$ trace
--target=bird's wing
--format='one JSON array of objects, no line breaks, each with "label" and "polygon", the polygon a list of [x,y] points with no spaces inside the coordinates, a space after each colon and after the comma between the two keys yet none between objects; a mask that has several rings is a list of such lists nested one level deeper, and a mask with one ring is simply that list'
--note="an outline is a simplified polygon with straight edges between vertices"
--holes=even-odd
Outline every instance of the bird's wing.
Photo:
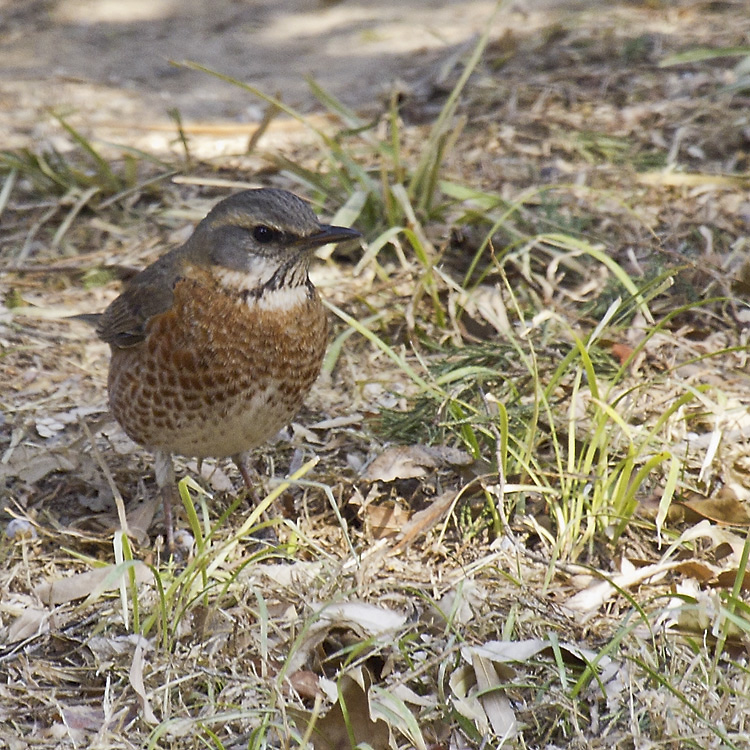
[{"label": "bird's wing", "polygon": [[99,317],[96,323],[96,332],[99,338],[115,347],[126,348],[140,344],[146,338],[148,322],[155,316],[168,311],[172,306],[174,299],[173,289],[180,277],[180,266],[168,254],[130,280],[122,292]]},{"label": "bird's wing", "polygon": [[102,316],[102,313],[83,313],[75,315],[66,317],[66,319],[75,320],[85,323],[92,326],[97,327]]}]

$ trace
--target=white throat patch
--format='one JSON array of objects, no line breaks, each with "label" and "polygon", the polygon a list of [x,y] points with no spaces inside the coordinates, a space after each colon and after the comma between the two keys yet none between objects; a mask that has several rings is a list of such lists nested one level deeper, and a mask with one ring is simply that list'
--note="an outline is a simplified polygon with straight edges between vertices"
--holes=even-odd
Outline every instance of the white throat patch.
[{"label": "white throat patch", "polygon": [[219,279],[222,286],[240,292],[251,292],[267,283],[272,277],[279,267],[278,263],[271,262],[264,258],[258,257],[253,259],[251,267],[240,271],[228,268],[216,267],[212,273]]},{"label": "white throat patch", "polygon": [[276,289],[266,288],[260,296],[252,293],[268,282],[279,267],[275,264],[265,263],[262,268],[259,262],[258,268],[247,271],[240,271],[221,268],[214,271],[223,287],[239,294],[244,294],[247,306],[257,309],[286,311],[303,303],[308,299],[309,291],[308,285],[283,286]]}]

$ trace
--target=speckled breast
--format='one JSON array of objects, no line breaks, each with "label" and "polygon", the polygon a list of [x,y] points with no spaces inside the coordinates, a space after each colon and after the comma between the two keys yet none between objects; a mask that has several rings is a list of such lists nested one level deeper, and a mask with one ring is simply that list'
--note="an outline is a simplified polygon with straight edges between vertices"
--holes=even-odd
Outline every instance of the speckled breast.
[{"label": "speckled breast", "polygon": [[327,318],[319,297],[312,286],[297,287],[294,295],[284,289],[269,293],[259,301],[251,296],[211,289],[193,280],[184,278],[176,286],[172,309],[149,320],[145,342],[130,348],[113,348],[108,387],[111,410],[129,437],[148,448],[197,457],[233,457],[266,441],[287,424],[297,412],[318,375],[326,348]]}]

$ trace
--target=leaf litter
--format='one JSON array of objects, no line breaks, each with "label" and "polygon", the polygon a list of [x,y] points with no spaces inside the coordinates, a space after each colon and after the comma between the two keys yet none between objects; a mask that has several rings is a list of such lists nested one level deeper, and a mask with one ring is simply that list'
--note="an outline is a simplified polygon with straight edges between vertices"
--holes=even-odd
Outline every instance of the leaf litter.
[{"label": "leaf litter", "polygon": [[[260,454],[261,475],[281,478],[315,454],[318,466],[279,492],[278,548],[233,538],[248,512],[227,490],[232,471],[220,465],[213,488],[192,493],[195,551],[182,568],[167,565],[156,541],[137,548],[132,574],[113,559],[111,542],[89,513],[112,495],[80,425],[104,412],[107,351],[86,330],[60,320],[62,313],[101,310],[118,288],[109,278],[86,289],[83,280],[94,267],[122,275],[183,237],[223,189],[175,181],[104,207],[85,191],[63,199],[41,194],[21,179],[4,207],[2,348],[4,506],[35,533],[8,533],[2,543],[0,739],[12,747],[32,732],[37,746],[194,747],[213,740],[225,747],[347,747],[366,740],[373,747],[645,747],[690,736],[700,746],[742,747],[747,733],[740,716],[747,706],[747,468],[746,239],[750,208],[744,188],[748,121],[741,97],[723,93],[729,66],[658,67],[665,52],[692,46],[732,46],[748,28],[741,2],[617,7],[604,27],[585,13],[572,25],[493,40],[461,103],[468,120],[445,166],[446,195],[468,185],[450,222],[424,225],[443,262],[431,277],[400,248],[368,254],[355,275],[345,259],[325,259],[315,276],[326,298],[373,329],[451,398],[431,398],[387,354],[335,323],[342,346],[290,433]],[[613,462],[627,462],[627,447],[642,442],[645,462],[667,447],[680,471],[660,470],[612,517],[580,547],[560,531],[575,518],[553,502],[559,477],[545,483],[559,442],[572,444],[597,431],[596,403],[617,414],[607,444]],[[624,373],[611,391],[556,368],[569,347],[595,329],[616,300],[611,266],[590,261],[599,251],[645,285],[667,273],[671,281],[634,314],[586,349],[596,373]],[[127,501],[154,496],[149,460],[107,418],[92,430],[100,454]],[[493,403],[507,409],[508,433],[533,439],[533,459],[512,475],[500,477],[490,444],[501,454],[504,440]],[[546,414],[537,415],[519,359],[534,358],[542,387],[555,379]],[[284,156],[314,170],[321,166],[306,134],[285,130]],[[242,180],[249,159],[199,165],[197,177]],[[593,458],[582,478],[571,463],[562,478],[580,482],[565,500],[573,505],[589,494],[598,465]],[[430,109],[428,85],[404,90],[404,115]],[[492,226],[492,258],[472,269],[471,258]],[[426,132],[418,122],[403,129],[405,159]],[[260,160],[274,184],[294,186],[269,160]],[[481,391],[471,392],[454,372],[481,374]],[[438,326],[430,304],[443,299],[448,322]],[[566,411],[567,434],[554,425],[557,407]],[[637,466],[612,485],[634,486]],[[561,246],[560,232],[590,244]],[[537,419],[539,432],[513,432]],[[660,507],[670,480],[675,500]],[[271,478],[263,492],[283,486]],[[522,440],[505,449],[522,453]]]}]

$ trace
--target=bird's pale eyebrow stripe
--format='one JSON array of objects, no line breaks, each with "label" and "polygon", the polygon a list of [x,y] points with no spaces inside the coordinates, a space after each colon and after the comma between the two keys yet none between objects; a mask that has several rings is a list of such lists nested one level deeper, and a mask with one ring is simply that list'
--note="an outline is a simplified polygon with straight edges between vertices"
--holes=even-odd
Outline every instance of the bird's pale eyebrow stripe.
[{"label": "bird's pale eyebrow stripe", "polygon": [[260,220],[243,213],[231,213],[210,219],[210,226],[213,228],[221,228],[227,226],[245,228],[252,228],[261,224],[277,231],[280,231],[274,223],[267,220]]}]

